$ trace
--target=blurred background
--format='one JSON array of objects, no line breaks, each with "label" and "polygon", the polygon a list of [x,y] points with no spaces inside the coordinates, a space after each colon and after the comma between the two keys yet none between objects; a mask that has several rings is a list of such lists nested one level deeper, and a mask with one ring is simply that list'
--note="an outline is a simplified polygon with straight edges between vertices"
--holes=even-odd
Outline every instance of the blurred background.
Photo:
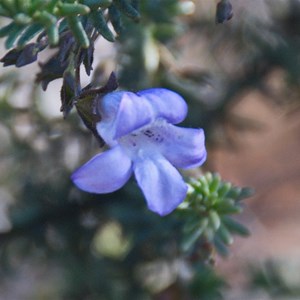
[{"label": "blurred background", "polygon": [[[114,45],[101,38],[96,43],[93,80],[104,84],[112,71],[116,71],[121,89],[138,90],[151,87],[167,87],[180,93],[189,103],[189,114],[183,125],[191,127],[204,127],[207,136],[208,160],[202,169],[221,173],[221,177],[239,186],[249,186],[255,189],[255,196],[247,200],[244,211],[238,219],[252,231],[248,239],[236,239],[227,258],[216,257],[214,273],[204,269],[188,289],[183,286],[190,275],[183,258],[177,258],[174,243],[174,234],[177,224],[171,216],[160,218],[147,211],[141,194],[133,180],[117,193],[103,196],[90,195],[76,189],[69,179],[72,172],[99,151],[98,144],[73,111],[65,120],[60,112],[60,80],[52,81],[45,93],[34,81],[39,68],[36,63],[19,69],[13,67],[1,68],[0,75],[0,275],[0,298],[13,300],[34,299],[139,299],[208,299],[245,300],[300,299],[300,139],[299,101],[300,57],[300,0],[232,0],[234,17],[223,24],[215,24],[216,1],[199,0],[191,1],[159,0],[141,2],[141,25],[126,20],[126,34],[120,36]],[[51,53],[47,52],[40,54],[39,61],[44,62]],[[6,52],[3,45],[0,49],[1,58]],[[82,74],[84,83],[90,80]]]}]

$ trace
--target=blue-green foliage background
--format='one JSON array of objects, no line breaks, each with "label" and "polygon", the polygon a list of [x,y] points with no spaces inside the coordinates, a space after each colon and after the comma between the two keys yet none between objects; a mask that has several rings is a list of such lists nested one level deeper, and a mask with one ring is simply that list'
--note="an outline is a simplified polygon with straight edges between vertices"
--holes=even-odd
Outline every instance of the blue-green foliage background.
[{"label": "blue-green foliage background", "polygon": [[[212,267],[214,257],[209,249],[205,252],[202,244],[198,253],[185,256],[180,249],[182,222],[179,215],[175,214],[162,218],[148,211],[141,193],[133,180],[118,192],[107,195],[91,195],[80,191],[73,186],[70,178],[74,165],[68,159],[72,147],[78,149],[78,166],[97,152],[98,146],[93,136],[84,127],[77,113],[72,113],[66,118],[46,118],[37,105],[43,95],[34,85],[26,107],[17,107],[12,100],[15,90],[21,87],[20,77],[12,67],[9,72],[0,72],[0,83],[3,88],[0,104],[1,173],[0,177],[2,197],[14,199],[8,213],[12,226],[10,230],[0,235],[1,275],[6,286],[17,281],[16,274],[41,274],[39,283],[33,283],[30,299],[131,299],[220,299],[226,287],[225,280],[217,275]],[[189,104],[189,115],[184,124],[193,127],[205,127],[208,149],[215,142],[213,130],[215,124],[226,117],[226,108],[233,103],[234,95],[252,87],[258,87],[267,74],[276,67],[285,70],[291,89],[298,84],[300,68],[296,59],[300,45],[294,37],[300,29],[295,21],[300,15],[300,8],[296,1],[289,1],[289,9],[279,17],[274,15],[271,23],[260,24],[261,30],[255,29],[259,21],[255,18],[242,26],[214,25],[213,15],[182,16],[181,2],[175,0],[140,1],[140,22],[136,23],[122,14],[123,29],[116,41],[117,54],[116,58],[117,74],[121,89],[137,90],[150,87],[159,86],[173,89],[183,95]],[[178,42],[182,34],[195,35],[210,45],[212,53],[221,65],[224,60],[222,49],[232,47],[232,64],[239,64],[237,70],[227,75],[214,66],[204,69],[196,65],[187,69],[176,69],[176,56],[180,56],[181,47],[185,47],[184,39]],[[100,85],[104,84],[108,76],[106,61],[100,61]],[[255,284],[262,286],[268,281],[260,274],[255,273]],[[204,168],[213,171],[213,162],[209,160]],[[160,280],[159,274],[164,273],[168,279]],[[212,92],[207,94],[204,89],[211,86]],[[189,271],[186,279],[184,270],[187,266]],[[272,38],[277,43],[270,43],[267,38]],[[152,64],[146,61],[153,56]],[[61,101],[57,96],[52,102]],[[236,17],[238,22],[242,22],[242,18]],[[243,123],[236,126],[248,126]]]}]

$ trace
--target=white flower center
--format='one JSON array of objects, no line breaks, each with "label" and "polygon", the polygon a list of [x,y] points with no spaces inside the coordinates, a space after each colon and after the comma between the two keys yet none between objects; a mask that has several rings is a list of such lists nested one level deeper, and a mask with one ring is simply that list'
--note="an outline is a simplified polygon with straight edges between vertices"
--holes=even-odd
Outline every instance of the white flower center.
[{"label": "white flower center", "polygon": [[166,124],[167,124],[165,120],[158,120],[148,125],[143,127],[125,136],[121,137],[118,141],[119,145],[122,147],[129,157],[133,160],[140,159],[151,156],[155,156],[159,154],[159,144],[163,143],[165,139],[164,132],[164,128]]}]

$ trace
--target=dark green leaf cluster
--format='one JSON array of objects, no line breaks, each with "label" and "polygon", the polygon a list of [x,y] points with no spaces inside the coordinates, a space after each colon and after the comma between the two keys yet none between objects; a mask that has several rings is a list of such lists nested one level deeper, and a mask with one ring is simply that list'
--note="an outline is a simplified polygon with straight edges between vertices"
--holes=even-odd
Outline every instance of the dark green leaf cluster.
[{"label": "dark green leaf cluster", "polygon": [[115,39],[114,35],[107,25],[110,21],[118,35],[122,29],[121,20],[121,14],[125,15],[135,21],[139,20],[140,16],[135,3],[128,0],[80,0],[82,1],[50,0],[45,1],[37,0],[28,0],[24,1],[16,0],[3,0],[0,4],[0,15],[9,18],[11,22],[0,29],[0,37],[6,37],[5,45],[8,49],[14,46],[21,48],[25,46],[29,41],[41,32],[46,35],[49,45],[54,46],[58,44],[62,33],[66,27],[70,29],[78,44],[84,48],[88,48],[90,44],[90,36],[87,31],[88,23],[94,27],[95,31],[109,41],[113,42]]},{"label": "dark green leaf cluster", "polygon": [[[185,13],[181,6],[182,2],[177,0],[157,0],[153,1],[139,1],[139,7],[142,17],[141,25],[124,18],[125,33],[121,35],[118,41],[122,50],[119,53],[119,62],[123,65],[118,73],[120,85],[127,89],[134,90],[165,84],[162,80],[166,77],[163,71],[164,66],[163,61],[165,56],[161,50],[161,45],[165,46],[185,31],[187,24],[181,18]],[[170,66],[166,66],[168,70]]]},{"label": "dark green leaf cluster", "polygon": [[216,249],[222,255],[226,255],[228,251],[226,247],[233,243],[233,234],[237,234],[243,236],[248,236],[249,232],[247,228],[232,218],[232,215],[242,213],[242,205],[241,200],[252,195],[252,189],[246,188],[234,187],[231,183],[222,181],[218,174],[207,173],[198,179],[191,179],[189,183],[189,193],[184,203],[179,208],[179,212],[185,216],[186,220],[183,228],[184,236],[182,243],[182,247],[183,251],[192,251],[199,245],[208,245],[211,250]]},{"label": "dark green leaf cluster", "polygon": [[191,299],[212,300],[219,300],[224,299],[220,291],[226,287],[226,283],[225,283],[223,278],[216,274],[211,266],[206,264],[201,263],[196,265],[194,269],[195,271],[195,275],[189,287],[191,294],[194,297]]},{"label": "dark green leaf cluster", "polygon": [[[96,94],[108,92],[116,88],[116,80],[102,89],[91,92],[92,86],[81,87],[80,69],[83,64],[88,77],[91,73],[94,54],[94,44],[99,35],[111,42],[115,42],[115,35],[107,25],[110,21],[116,33],[120,34],[122,30],[122,19],[123,15],[134,21],[138,21],[140,17],[137,7],[137,1],[121,0],[97,0],[63,1],[54,0],[42,1],[35,0],[21,1],[4,0],[0,4],[0,14],[11,19],[10,23],[0,29],[0,37],[6,37],[5,44],[7,48],[15,47],[8,52],[0,61],[6,66],[14,65],[20,67],[27,65],[37,60],[40,52],[49,46],[58,49],[45,63],[40,63],[41,71],[37,74],[36,81],[41,83],[43,90],[47,89],[48,84],[55,79],[62,78],[63,82],[61,93],[61,110],[64,116],[68,115],[74,104],[78,103],[78,113],[88,128],[95,134],[97,139],[102,142],[94,127],[95,117],[92,107]],[[36,37],[35,41],[27,43]],[[78,100],[82,100],[80,104]]]}]

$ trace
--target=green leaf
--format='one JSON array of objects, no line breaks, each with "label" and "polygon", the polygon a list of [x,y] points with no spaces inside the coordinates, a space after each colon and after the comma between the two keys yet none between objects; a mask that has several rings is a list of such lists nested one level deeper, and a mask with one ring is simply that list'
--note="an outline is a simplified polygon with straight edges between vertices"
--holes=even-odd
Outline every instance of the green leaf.
[{"label": "green leaf", "polygon": [[212,178],[209,184],[209,188],[212,193],[217,191],[219,187],[221,180],[221,178],[219,174],[213,174]]},{"label": "green leaf", "polygon": [[250,197],[254,195],[254,189],[247,187],[243,188],[242,189],[239,196],[238,200],[244,199]]},{"label": "green leaf", "polygon": [[199,193],[200,193],[204,196],[206,196],[210,195],[209,186],[207,181],[205,177],[203,176],[202,175],[199,179],[199,185],[194,189]]},{"label": "green leaf", "polygon": [[46,30],[50,45],[57,45],[59,41],[59,32],[57,27],[56,24],[54,24],[50,26]]},{"label": "green leaf", "polygon": [[89,39],[84,29],[79,17],[72,16],[68,16],[67,19],[69,26],[74,36],[77,41],[83,48],[88,48],[90,44],[90,43]]},{"label": "green leaf", "polygon": [[237,200],[239,197],[241,193],[242,189],[243,188],[237,187],[232,187],[228,192],[226,195],[227,198],[231,198]]},{"label": "green leaf", "polygon": [[46,11],[37,11],[33,16],[34,20],[35,20],[43,25],[47,27],[49,27],[56,24],[57,20],[56,16],[53,15]]},{"label": "green leaf", "polygon": [[27,15],[23,13],[19,13],[14,16],[14,20],[16,24],[21,25],[27,25],[31,23],[32,22],[32,18]]},{"label": "green leaf", "polygon": [[242,212],[242,208],[235,203],[232,199],[226,199],[218,203],[217,207],[215,208],[219,214],[233,214],[240,213]]},{"label": "green leaf", "polygon": [[223,183],[220,187],[218,191],[218,195],[220,198],[225,197],[232,187],[232,184],[230,182],[227,182]]},{"label": "green leaf", "polygon": [[216,232],[219,228],[221,224],[221,221],[219,216],[217,212],[213,210],[210,210],[208,214],[209,222],[209,223]]},{"label": "green leaf", "polygon": [[9,14],[3,7],[2,8],[0,3],[0,16],[8,16]]},{"label": "green leaf", "polygon": [[14,30],[14,29],[17,25],[13,22],[9,23],[9,24],[5,26],[0,29],[0,38],[9,35],[10,32]]},{"label": "green leaf", "polygon": [[230,232],[236,233],[236,234],[247,237],[248,236],[250,235],[250,232],[245,226],[231,218],[231,217],[224,216],[223,215],[222,220]]},{"label": "green leaf", "polygon": [[81,4],[73,3],[75,4],[67,3],[60,3],[58,6],[58,13],[62,16],[70,16],[85,15],[89,13],[91,11],[89,7],[85,5]]},{"label": "green leaf", "polygon": [[96,7],[96,9],[100,7],[106,9],[104,8],[108,8],[111,5],[112,1],[113,0],[83,0],[82,2],[83,4],[88,6],[93,9],[95,9]]},{"label": "green leaf", "polygon": [[15,15],[17,13],[16,8],[16,6],[10,1],[6,0],[2,0],[1,2],[1,6],[8,12],[12,15],[11,16]]},{"label": "green leaf", "polygon": [[[47,2],[43,0],[34,0],[33,2],[32,0],[28,9],[28,14],[30,15],[34,14],[39,11],[45,10],[46,8],[46,4],[49,4],[47,0]],[[50,8],[49,6],[48,9]]]},{"label": "green leaf", "polygon": [[9,33],[5,42],[5,46],[7,49],[11,48],[14,44],[16,40],[24,29],[24,26],[16,25],[15,25],[11,31]]},{"label": "green leaf", "polygon": [[195,228],[193,231],[188,234],[185,234],[183,238],[182,245],[182,250],[184,251],[188,251],[200,237],[206,228],[208,224],[208,219],[206,218],[204,218],[200,221],[199,226],[200,227]]},{"label": "green leaf", "polygon": [[225,244],[222,241],[218,236],[215,236],[214,239],[214,245],[217,251],[221,256],[225,257],[229,255],[229,251]]},{"label": "green leaf", "polygon": [[39,24],[33,24],[29,26],[28,26],[21,35],[18,40],[17,45],[18,47],[22,47],[29,41],[37,34],[43,30],[43,26]]},{"label": "green leaf", "polygon": [[125,14],[127,16],[135,21],[139,21],[140,19],[140,15],[138,11],[126,0],[113,0],[113,2],[119,10]]},{"label": "green leaf", "polygon": [[106,21],[104,16],[101,10],[91,12],[89,16],[92,23],[96,30],[107,40],[111,42],[115,42],[115,38],[113,34],[109,28]]},{"label": "green leaf", "polygon": [[123,31],[123,27],[121,19],[121,16],[119,10],[115,7],[117,6],[111,5],[108,9],[109,18],[113,27],[115,31],[118,35]]},{"label": "green leaf", "polygon": [[221,240],[227,245],[231,245],[233,242],[233,238],[231,234],[227,228],[224,224],[220,224],[222,225],[220,226],[218,231],[217,232],[218,238],[219,236]]},{"label": "green leaf", "polygon": [[131,0],[131,4],[137,11],[139,8],[139,3],[140,5],[139,1],[141,0]]},{"label": "green leaf", "polygon": [[198,226],[199,228],[200,216],[196,215],[198,216],[188,216],[188,220],[185,223],[183,229],[183,233],[185,234],[195,230]]},{"label": "green leaf", "polygon": [[16,0],[14,1],[15,3],[16,8],[17,6],[18,11],[23,11],[21,12],[27,13],[30,6],[31,2],[30,0]]}]

